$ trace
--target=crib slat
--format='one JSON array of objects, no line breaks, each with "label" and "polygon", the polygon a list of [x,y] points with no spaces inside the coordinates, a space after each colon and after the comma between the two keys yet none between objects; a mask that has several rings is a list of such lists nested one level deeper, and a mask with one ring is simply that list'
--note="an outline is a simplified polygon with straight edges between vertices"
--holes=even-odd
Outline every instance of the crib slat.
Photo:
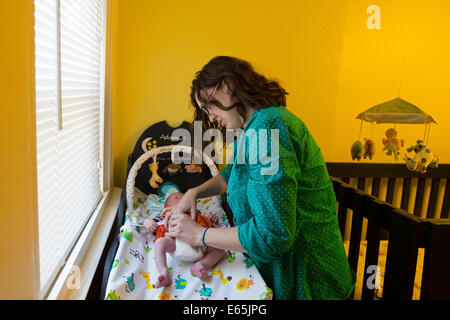
[{"label": "crib slat", "polygon": [[423,274],[421,289],[421,299],[428,299],[432,300],[443,299],[450,300],[450,272],[450,256],[448,252],[448,245],[450,242],[450,220],[435,219],[427,221],[425,241],[425,252]]},{"label": "crib slat", "polygon": [[388,181],[387,189],[386,202],[392,204],[393,204],[394,195],[395,191],[395,178],[389,178]]},{"label": "crib slat", "polygon": [[419,243],[420,238],[423,226],[419,219],[411,215],[407,215],[390,205],[385,211],[389,234],[389,238],[384,281],[383,298],[388,299],[412,299],[413,290]]},{"label": "crib slat", "polygon": [[348,205],[346,202],[346,189],[342,187],[339,183],[333,181],[334,188],[338,205],[338,219],[339,227],[343,241],[344,239],[345,232],[345,228],[347,213],[347,209]]},{"label": "crib slat", "polygon": [[375,201],[369,201],[367,211],[367,216],[368,222],[366,240],[367,238],[367,244],[364,271],[361,300],[373,300],[375,291],[374,288],[369,288],[367,281],[371,275],[368,271],[370,266],[378,266],[378,261],[380,241],[380,218],[382,213],[381,211],[382,207]]},{"label": "crib slat", "polygon": [[362,225],[363,217],[361,212],[365,210],[365,205],[367,202],[362,192],[360,193],[353,193],[352,206],[353,211],[352,220],[350,240],[349,249],[348,259],[351,266],[356,272],[357,269],[359,256]]},{"label": "crib slat", "polygon": [[361,178],[358,178],[357,188],[362,191],[364,191],[365,185],[365,178],[363,177],[359,177]]},{"label": "crib slat", "polygon": [[[394,204],[393,203],[395,188],[395,178],[389,178],[388,180],[387,187],[386,198],[386,202],[390,204]],[[389,239],[389,235],[388,231],[383,229],[381,232],[381,239],[383,240],[387,240]]]},{"label": "crib slat", "polygon": [[409,203],[409,199],[411,183],[411,178],[406,178],[406,177],[404,178],[402,195],[401,204],[400,208],[406,211],[408,210]]},{"label": "crib slat", "polygon": [[346,203],[342,202],[339,202],[338,217],[339,228],[342,236],[342,239],[345,240],[344,238],[345,236],[345,228],[347,212],[347,208],[343,205]]},{"label": "crib slat", "polygon": [[445,193],[443,201],[443,205],[441,211],[441,218],[446,218],[444,219],[450,218],[450,178],[447,178],[445,189]]},{"label": "crib slat", "polygon": [[432,179],[432,183],[431,188],[430,195],[427,212],[427,218],[431,219],[434,218],[434,215],[436,207],[438,194],[439,191],[440,179]]},{"label": "crib slat", "polygon": [[378,198],[379,194],[380,184],[380,178],[376,177],[374,179],[373,177],[372,188],[372,195],[377,198]]},{"label": "crib slat", "polygon": [[416,199],[414,207],[414,215],[420,218],[422,206],[423,202],[425,186],[425,182],[426,182],[424,178],[419,178],[418,181],[416,195]]}]

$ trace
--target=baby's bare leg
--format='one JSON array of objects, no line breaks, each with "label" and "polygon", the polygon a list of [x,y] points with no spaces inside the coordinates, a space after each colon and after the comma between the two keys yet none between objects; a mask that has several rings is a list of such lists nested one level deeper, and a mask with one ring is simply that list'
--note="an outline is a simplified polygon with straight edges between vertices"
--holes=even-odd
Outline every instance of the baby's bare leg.
[{"label": "baby's bare leg", "polygon": [[208,247],[205,256],[200,260],[193,265],[190,269],[191,273],[203,280],[205,276],[206,272],[207,269],[214,266],[217,263],[227,254],[224,250]]},{"label": "baby's bare leg", "polygon": [[168,237],[163,237],[156,240],[155,245],[155,256],[156,266],[160,274],[155,285],[156,289],[162,286],[170,286],[172,282],[168,269],[167,264],[166,256],[166,252],[174,252],[176,247],[176,243],[174,238]]}]

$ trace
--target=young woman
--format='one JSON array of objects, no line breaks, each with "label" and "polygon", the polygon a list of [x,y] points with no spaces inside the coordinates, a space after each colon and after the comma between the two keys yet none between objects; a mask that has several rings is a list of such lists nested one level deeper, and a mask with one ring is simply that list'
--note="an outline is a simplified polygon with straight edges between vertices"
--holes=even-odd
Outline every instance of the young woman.
[{"label": "young woman", "polygon": [[[270,81],[256,72],[248,62],[232,57],[220,56],[214,58],[199,71],[192,83],[191,102],[196,109],[195,118],[203,121],[203,127],[210,128],[243,129],[234,145],[235,157],[241,152],[245,163],[232,161],[219,174],[198,187],[188,190],[178,204],[170,209],[166,219],[169,235],[198,246],[202,245],[246,253],[254,262],[269,287],[273,290],[275,299],[347,299],[355,287],[355,275],[348,263],[338,225],[335,194],[320,150],[304,123],[286,108],[286,92],[276,81]],[[233,213],[235,227],[208,229],[202,227],[182,213],[188,209],[195,213],[196,199],[226,193],[228,203]],[[250,156],[261,151],[257,144],[250,143],[244,150],[238,148],[239,141],[251,128],[256,132],[264,128],[271,138],[271,129],[278,131],[278,141],[267,138],[267,150],[272,150],[273,142],[277,143],[278,150],[270,159],[277,162],[276,170],[267,175],[262,173],[267,163],[249,161]]]}]

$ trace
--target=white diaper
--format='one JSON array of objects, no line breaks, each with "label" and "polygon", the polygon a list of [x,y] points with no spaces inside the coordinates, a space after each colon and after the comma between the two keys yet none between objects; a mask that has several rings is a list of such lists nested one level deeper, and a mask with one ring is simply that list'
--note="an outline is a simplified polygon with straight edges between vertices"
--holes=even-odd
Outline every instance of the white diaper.
[{"label": "white diaper", "polygon": [[206,248],[202,246],[194,247],[181,240],[177,239],[175,239],[176,243],[176,248],[174,252],[170,253],[169,254],[175,259],[182,261],[197,261],[201,259],[204,255],[206,250]]}]

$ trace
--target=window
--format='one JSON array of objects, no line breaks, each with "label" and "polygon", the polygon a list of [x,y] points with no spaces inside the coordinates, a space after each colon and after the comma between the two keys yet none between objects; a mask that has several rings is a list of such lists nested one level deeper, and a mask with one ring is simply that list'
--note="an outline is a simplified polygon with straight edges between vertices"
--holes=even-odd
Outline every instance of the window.
[{"label": "window", "polygon": [[45,295],[61,269],[84,227],[104,195],[103,177],[104,105],[104,58],[105,20],[106,0],[35,0],[35,40],[37,165],[40,283],[41,295]]}]

